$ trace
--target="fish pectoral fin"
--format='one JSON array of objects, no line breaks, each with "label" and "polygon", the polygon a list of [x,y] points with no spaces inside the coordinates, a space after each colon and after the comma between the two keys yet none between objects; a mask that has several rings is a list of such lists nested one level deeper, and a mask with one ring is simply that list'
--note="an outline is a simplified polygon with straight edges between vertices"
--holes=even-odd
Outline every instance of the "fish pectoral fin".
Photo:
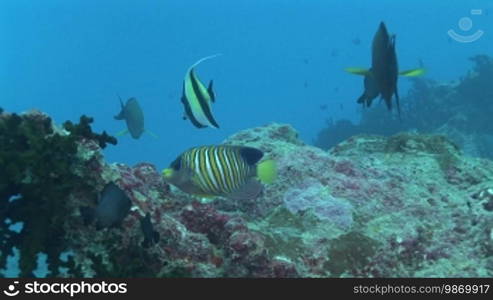
[{"label": "fish pectoral fin", "polygon": [[128,129],[123,129],[125,130],[122,130],[115,135],[117,136],[122,136],[129,133]]},{"label": "fish pectoral fin", "polygon": [[349,68],[345,68],[344,70],[349,73],[356,75],[366,76],[367,75],[371,75],[371,71],[369,69],[361,68],[355,68],[351,67]]},{"label": "fish pectoral fin", "polygon": [[236,200],[247,200],[256,198],[260,193],[263,189],[263,185],[257,180],[254,178],[252,178],[249,180],[243,185],[238,189],[227,195],[227,197]]},{"label": "fish pectoral fin", "polygon": [[424,68],[415,68],[417,69],[412,69],[399,72],[399,75],[409,77],[415,77],[423,75],[426,71]]},{"label": "fish pectoral fin", "polygon": [[157,139],[159,138],[158,135],[157,135],[151,131],[146,129],[145,132],[154,138]]}]

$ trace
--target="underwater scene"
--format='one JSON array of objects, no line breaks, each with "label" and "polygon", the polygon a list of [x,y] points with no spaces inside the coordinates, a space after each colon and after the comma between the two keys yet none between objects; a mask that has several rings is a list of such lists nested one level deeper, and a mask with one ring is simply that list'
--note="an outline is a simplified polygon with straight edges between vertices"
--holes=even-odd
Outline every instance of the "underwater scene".
[{"label": "underwater scene", "polygon": [[374,0],[228,0],[103,0],[1,0],[0,9],[0,277],[169,277],[493,277],[493,2],[488,0]]}]

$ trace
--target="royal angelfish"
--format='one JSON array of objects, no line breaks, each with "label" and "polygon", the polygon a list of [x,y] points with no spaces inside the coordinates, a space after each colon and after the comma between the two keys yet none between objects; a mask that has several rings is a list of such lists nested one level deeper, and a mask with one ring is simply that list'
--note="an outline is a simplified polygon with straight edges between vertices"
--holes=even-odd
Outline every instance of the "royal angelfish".
[{"label": "royal angelfish", "polygon": [[127,128],[116,135],[120,136],[129,133],[134,139],[138,139],[145,132],[149,133],[151,136],[156,137],[155,134],[145,129],[144,124],[144,115],[142,110],[136,98],[133,97],[127,100],[126,104],[123,103],[121,97],[119,97],[121,106],[121,110],[119,114],[113,117],[117,120],[125,120],[126,122]]},{"label": "royal angelfish", "polygon": [[215,102],[215,94],[213,90],[213,82],[211,79],[207,89],[195,73],[194,68],[203,61],[219,56],[221,54],[216,54],[211,56],[205,57],[199,60],[195,63],[187,70],[183,83],[183,88],[181,100],[184,106],[184,113],[183,120],[189,119],[195,127],[200,128],[210,127],[219,128],[218,124],[214,118],[212,113],[211,106],[212,102]]},{"label": "royal angelfish", "polygon": [[263,187],[262,183],[272,183],[276,177],[276,166],[274,160],[265,160],[259,163],[263,156],[263,152],[255,148],[250,147],[236,146],[221,145],[217,146],[205,146],[193,148],[186,151],[179,156],[171,163],[169,168],[163,170],[164,179],[169,183],[174,185],[185,192],[205,197],[222,196],[237,200],[244,199],[252,199],[257,197],[261,192]]},{"label": "royal angelfish", "polygon": [[398,75],[407,76],[420,76],[426,71],[422,68],[413,69],[399,72],[398,67],[397,57],[395,49],[395,35],[389,35],[385,25],[382,21],[373,39],[372,48],[372,65],[370,69],[356,68],[347,68],[346,71],[353,74],[364,76],[364,92],[357,102],[369,107],[374,99],[379,96],[384,99],[388,109],[392,110],[392,96],[395,94],[397,108],[400,116],[400,108],[397,84],[398,79]]}]

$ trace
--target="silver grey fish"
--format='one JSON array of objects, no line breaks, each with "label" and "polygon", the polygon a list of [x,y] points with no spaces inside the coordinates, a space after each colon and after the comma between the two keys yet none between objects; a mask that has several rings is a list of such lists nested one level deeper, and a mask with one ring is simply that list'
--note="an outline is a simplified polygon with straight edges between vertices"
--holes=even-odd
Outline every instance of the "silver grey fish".
[{"label": "silver grey fish", "polygon": [[[144,115],[142,110],[136,98],[132,97],[133,98],[128,99],[125,105],[120,97],[121,109],[119,114],[113,117],[117,120],[125,120],[127,125],[127,129],[128,131],[134,139],[138,139],[142,134],[145,130],[144,125]],[[126,134],[125,130],[122,134]]]}]

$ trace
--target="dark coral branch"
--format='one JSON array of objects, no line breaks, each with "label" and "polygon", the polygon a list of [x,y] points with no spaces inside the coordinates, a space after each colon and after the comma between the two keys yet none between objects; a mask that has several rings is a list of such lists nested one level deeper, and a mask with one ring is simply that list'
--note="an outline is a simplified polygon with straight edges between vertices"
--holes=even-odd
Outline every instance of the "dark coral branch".
[{"label": "dark coral branch", "polygon": [[[82,116],[80,124],[68,126],[71,131],[71,135],[64,135],[54,134],[51,118],[38,112],[32,112],[22,115],[14,114],[2,114],[0,121],[0,199],[0,217],[3,221],[7,217],[12,223],[23,222],[23,230],[19,233],[9,232],[7,224],[1,224],[3,236],[8,232],[7,242],[1,245],[1,253],[8,253],[13,245],[19,248],[21,257],[20,262],[21,276],[33,277],[32,271],[37,265],[37,254],[41,252],[46,253],[50,262],[50,270],[52,275],[57,274],[58,260],[59,253],[65,250],[63,225],[70,213],[68,206],[68,196],[74,189],[89,188],[83,179],[72,173],[72,166],[76,160],[77,148],[77,141],[83,138],[94,138],[104,147],[105,142],[116,143],[116,139],[108,136],[104,133],[100,135],[93,133],[89,125],[93,119]],[[10,201],[12,196],[19,195],[15,201]]]}]

